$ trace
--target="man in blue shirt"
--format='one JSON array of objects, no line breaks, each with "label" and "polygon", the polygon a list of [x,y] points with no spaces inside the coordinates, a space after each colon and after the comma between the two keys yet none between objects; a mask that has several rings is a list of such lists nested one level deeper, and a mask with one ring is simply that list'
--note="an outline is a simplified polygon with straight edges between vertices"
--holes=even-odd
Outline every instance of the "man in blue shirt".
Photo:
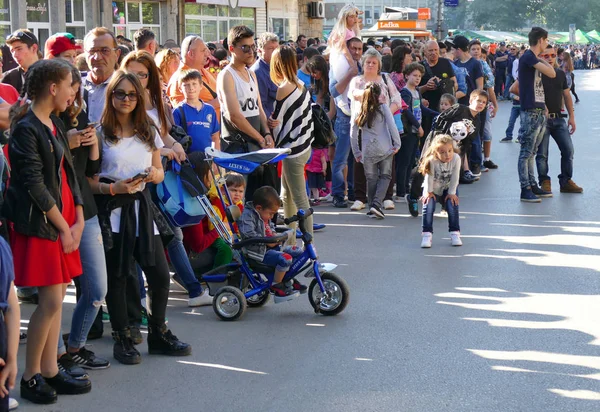
[{"label": "man in blue shirt", "polygon": [[279,47],[279,40],[277,35],[269,32],[265,32],[257,40],[258,46],[257,51],[259,57],[250,69],[255,73],[257,79],[261,101],[266,117],[270,118],[274,108],[276,97],[277,87],[270,77],[270,62],[273,51]]},{"label": "man in blue shirt", "polygon": [[509,57],[510,55],[506,48],[505,42],[500,42],[498,50],[496,51],[495,66],[495,93],[502,101],[503,97],[503,91],[502,89],[506,82],[506,73],[509,61]]}]

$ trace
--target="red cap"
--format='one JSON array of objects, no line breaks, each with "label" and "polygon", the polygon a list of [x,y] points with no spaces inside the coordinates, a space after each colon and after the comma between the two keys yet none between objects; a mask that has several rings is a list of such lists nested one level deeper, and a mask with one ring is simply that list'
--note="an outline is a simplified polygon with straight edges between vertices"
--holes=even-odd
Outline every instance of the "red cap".
[{"label": "red cap", "polygon": [[46,41],[45,48],[45,57],[47,58],[51,56],[58,57],[62,53],[69,50],[76,50],[77,46],[74,37],[69,33],[60,33],[52,36]]}]

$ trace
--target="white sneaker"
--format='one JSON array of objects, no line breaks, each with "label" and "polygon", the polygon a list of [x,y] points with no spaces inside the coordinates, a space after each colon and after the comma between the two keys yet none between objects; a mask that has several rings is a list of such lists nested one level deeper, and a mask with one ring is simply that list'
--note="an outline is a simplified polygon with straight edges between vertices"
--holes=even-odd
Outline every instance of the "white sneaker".
[{"label": "white sneaker", "polygon": [[353,211],[358,211],[363,209],[367,206],[364,203],[358,200],[356,200],[353,204],[350,209]]},{"label": "white sneaker", "polygon": [[383,205],[384,210],[391,210],[395,209],[395,205],[393,201],[391,200],[384,200]]},{"label": "white sneaker", "polygon": [[214,298],[209,295],[209,293],[208,289],[205,289],[202,294],[194,298],[189,298],[188,303],[188,307],[211,306]]},{"label": "white sneaker", "polygon": [[396,203],[406,203],[406,199],[405,196],[393,196],[393,201]]},{"label": "white sneaker", "polygon": [[321,202],[333,202],[333,196],[330,194],[326,195],[328,196],[322,197],[320,198]]},{"label": "white sneaker", "polygon": [[463,245],[462,241],[460,237],[460,232],[456,231],[452,231],[454,232],[450,232],[450,234],[451,242],[452,246],[461,246]]},{"label": "white sneaker", "polygon": [[428,232],[424,232],[423,234],[422,232],[422,237],[421,248],[431,248],[432,246],[432,233]]},{"label": "white sneaker", "polygon": [[12,411],[17,409],[19,405],[18,401],[17,400],[13,398],[9,398],[9,411]]}]

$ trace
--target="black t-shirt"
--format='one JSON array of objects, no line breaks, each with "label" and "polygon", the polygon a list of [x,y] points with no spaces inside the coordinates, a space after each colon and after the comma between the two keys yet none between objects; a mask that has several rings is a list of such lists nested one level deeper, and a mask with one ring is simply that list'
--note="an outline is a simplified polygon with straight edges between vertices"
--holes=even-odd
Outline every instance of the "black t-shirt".
[{"label": "black t-shirt", "polygon": [[[449,79],[456,76],[449,60],[445,58],[440,58],[435,66],[429,66],[430,70],[426,68],[425,73],[422,78],[420,86],[424,85],[433,77],[429,74],[432,73],[434,77],[438,77],[440,79]],[[439,103],[443,92],[439,88],[435,90],[427,91],[421,96],[429,101],[429,108],[433,110],[439,110]],[[423,65],[427,64],[424,60]]]},{"label": "black t-shirt", "polygon": [[556,76],[555,78],[550,78],[542,74],[542,80],[545,97],[545,103],[549,113],[560,113],[563,106],[563,90],[569,90],[565,73],[560,69],[555,68]]},{"label": "black t-shirt", "polygon": [[457,66],[457,69],[463,73],[466,80],[467,86],[467,94],[458,100],[459,103],[468,106],[470,97],[470,93],[477,88],[477,79],[484,77],[482,65],[479,61],[471,57],[468,61],[463,62],[458,59],[454,61],[455,66]]},{"label": "black t-shirt", "polygon": [[447,134],[451,134],[450,131],[452,124],[456,122],[463,122],[467,126],[468,134],[464,141],[459,142],[459,145],[463,145],[472,142],[475,137],[479,133],[481,124],[479,115],[477,114],[473,116],[469,107],[461,104],[456,104],[440,114],[436,122],[435,130],[436,134],[442,133]]}]

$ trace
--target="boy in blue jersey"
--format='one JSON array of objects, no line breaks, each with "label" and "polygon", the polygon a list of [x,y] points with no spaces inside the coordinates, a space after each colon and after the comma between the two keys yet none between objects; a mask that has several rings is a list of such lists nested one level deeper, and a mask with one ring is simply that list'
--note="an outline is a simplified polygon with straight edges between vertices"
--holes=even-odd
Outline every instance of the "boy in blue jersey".
[{"label": "boy in blue jersey", "polygon": [[215,110],[211,105],[202,102],[199,98],[203,85],[202,76],[198,70],[188,70],[181,73],[179,80],[185,100],[182,104],[173,110],[173,115],[175,123],[184,129],[191,138],[192,143],[188,151],[190,153],[198,151],[203,152],[214,143],[215,149],[220,150],[220,127]]}]

